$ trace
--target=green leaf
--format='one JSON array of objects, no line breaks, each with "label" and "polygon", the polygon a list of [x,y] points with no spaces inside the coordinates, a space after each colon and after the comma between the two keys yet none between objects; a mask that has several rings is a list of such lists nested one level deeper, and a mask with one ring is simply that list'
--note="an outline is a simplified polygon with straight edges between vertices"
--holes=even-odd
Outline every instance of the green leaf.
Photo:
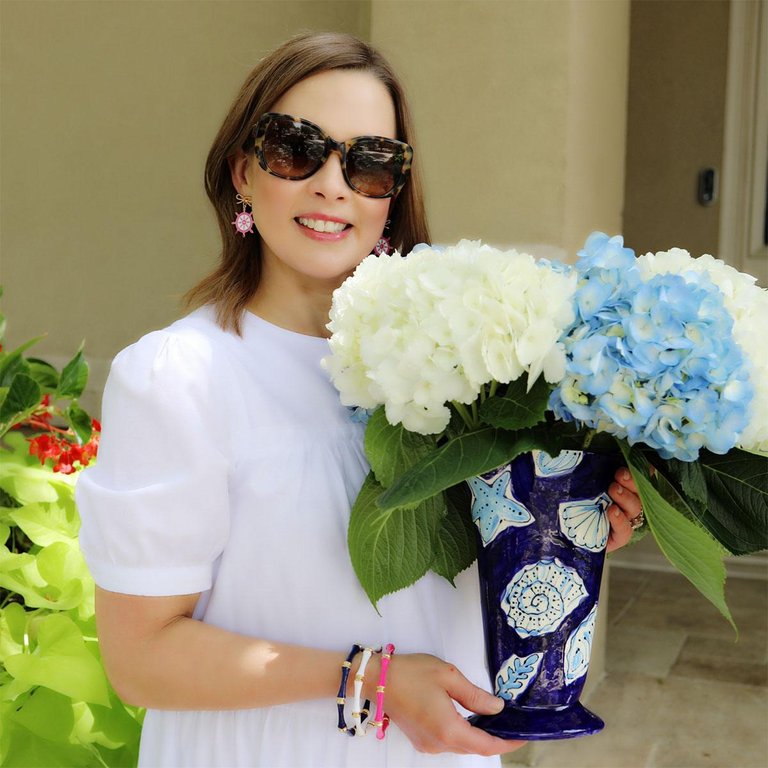
[{"label": "green leaf", "polygon": [[372,415],[366,428],[365,439],[365,451],[377,481],[386,488],[400,475],[435,448],[436,442],[435,436],[427,436],[406,430],[402,425],[393,426],[387,421],[384,407],[379,407]]},{"label": "green leaf", "polygon": [[55,392],[58,386],[59,380],[59,374],[55,367],[45,361],[38,358],[27,358],[27,362],[29,366],[29,375],[35,379],[44,391],[51,393]]},{"label": "green leaf", "polygon": [[491,428],[485,428],[477,431],[467,433],[451,440],[431,453],[412,467],[386,490],[378,500],[380,508],[385,510],[417,504],[471,477],[491,470],[509,461],[521,453],[537,447],[534,439],[526,432],[517,433]]},{"label": "green leaf", "polygon": [[74,725],[74,718],[71,699],[44,687],[37,687],[26,700],[21,708],[11,715],[12,720],[37,736],[46,739],[67,743]]},{"label": "green leaf", "polygon": [[78,545],[71,541],[51,544],[35,554],[27,553],[18,554],[10,553],[6,547],[0,547],[0,586],[22,597],[27,607],[66,610],[76,608],[82,613],[91,608],[93,583]]},{"label": "green leaf", "polygon": [[86,747],[59,741],[53,741],[41,738],[20,725],[10,721],[3,735],[4,741],[3,746],[5,754],[1,762],[4,768],[84,768],[98,765],[91,751]]},{"label": "green leaf", "polygon": [[[77,476],[54,473],[50,468],[42,466],[38,463],[32,466],[26,464],[27,456],[9,456],[3,455],[3,461],[0,465],[0,487],[7,493],[23,505],[38,502],[67,502],[72,500]],[[16,435],[8,435],[9,438]]]},{"label": "green leaf", "polygon": [[699,461],[688,462],[672,459],[667,461],[666,465],[680,485],[683,494],[694,503],[697,509],[705,508],[708,501],[707,494],[706,480]]},{"label": "green leaf", "polygon": [[[716,541],[702,528],[672,506],[655,487],[649,475],[650,469],[647,461],[638,450],[630,450],[625,441],[617,441],[637,486],[643,506],[646,521],[660,549],[674,567],[688,579],[704,597],[712,603],[736,630],[731,614],[725,601],[724,587],[725,581],[725,569],[722,559],[722,552]],[[666,493],[675,490],[658,471],[654,477],[657,483],[667,483]]]},{"label": "green leaf", "polygon": [[447,514],[443,517],[437,532],[434,557],[430,569],[447,580],[454,586],[454,578],[473,563],[477,555],[477,535],[476,528],[471,518],[471,494],[465,482],[448,489],[445,493],[447,505]]},{"label": "green leaf", "polygon": [[15,509],[9,513],[10,519],[36,544],[45,547],[56,542],[75,543],[79,530],[79,521],[72,509],[68,510],[63,504],[55,503],[48,504],[34,503]]},{"label": "green leaf", "polygon": [[19,372],[26,373],[29,367],[27,362],[23,357],[22,353],[45,337],[41,336],[30,340],[24,343],[12,351],[7,353],[0,353],[0,385],[4,386],[9,385],[13,377]]},{"label": "green leaf", "polygon": [[10,426],[24,419],[39,403],[42,396],[39,384],[31,377],[20,372],[14,377],[4,400],[0,408],[0,430],[5,425]]},{"label": "green leaf", "polygon": [[6,668],[16,679],[35,685],[41,685],[75,699],[108,706],[109,700],[106,679],[101,665],[87,649],[81,632],[71,619],[60,613],[46,616],[40,623],[38,633],[38,646],[35,653],[9,656],[5,661]]},{"label": "green leaf", "polygon": [[111,706],[107,707],[93,704],[87,705],[91,715],[87,730],[83,729],[78,735],[79,740],[94,742],[113,749],[125,744],[138,744],[141,730],[140,722],[131,710],[127,709],[110,687],[109,694]]},{"label": "green leaf", "polygon": [[708,508],[699,520],[732,554],[743,555],[768,549],[768,457],[733,448],[728,454],[720,456],[703,450],[699,459],[707,490]]},{"label": "green leaf", "polygon": [[87,412],[74,402],[72,402],[67,409],[66,413],[66,417],[71,427],[78,437],[81,443],[87,443],[91,437],[92,431],[92,427],[91,418]]},{"label": "green leaf", "polygon": [[40,575],[50,585],[62,590],[68,589],[72,581],[82,581],[90,578],[87,566],[77,543],[67,543],[59,541],[43,548],[37,555],[37,564]]},{"label": "green leaf", "polygon": [[376,501],[383,488],[369,472],[351,512],[348,534],[348,545],[353,567],[364,590],[375,607],[381,597],[411,585],[424,575],[431,565],[437,527],[445,511],[442,497],[431,499],[416,507],[407,509],[397,508],[383,510],[377,506]]},{"label": "green leaf", "polygon": [[523,376],[507,386],[505,393],[501,396],[495,396],[488,399],[481,405],[479,412],[481,420],[488,425],[509,430],[517,430],[533,426],[545,420],[545,415],[552,387],[541,377],[538,378],[529,392],[526,391],[527,383],[527,376]]},{"label": "green leaf", "polygon": [[57,392],[57,397],[75,399],[79,398],[84,390],[87,383],[88,375],[88,365],[84,358],[83,351],[83,345],[81,344],[80,348],[73,358],[69,361],[62,371]]},{"label": "green leaf", "polygon": [[9,387],[14,378],[20,374],[30,375],[30,365],[20,352],[16,351],[7,355],[0,364],[0,386]]},{"label": "green leaf", "polygon": [[22,606],[17,603],[10,603],[0,611],[0,663],[8,656],[19,653],[23,651],[24,635],[26,630],[28,619],[27,613]]}]

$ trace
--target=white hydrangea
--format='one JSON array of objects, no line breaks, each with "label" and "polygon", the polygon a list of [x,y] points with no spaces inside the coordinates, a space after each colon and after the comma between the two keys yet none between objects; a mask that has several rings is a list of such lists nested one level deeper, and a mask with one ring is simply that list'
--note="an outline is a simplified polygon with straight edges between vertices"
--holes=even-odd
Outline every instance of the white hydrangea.
[{"label": "white hydrangea", "polygon": [[577,277],[516,251],[501,251],[475,241],[464,240],[443,250],[423,246],[404,259],[398,254],[367,257],[348,280],[334,293],[329,327],[331,356],[324,361],[345,405],[373,408],[384,403],[389,423],[401,423],[409,430],[425,434],[439,433],[449,424],[449,402],[468,404],[476,400],[482,387],[492,381],[508,383],[528,372],[530,387],[540,375],[553,384],[565,373],[565,351],[558,338],[575,317],[572,300]]},{"label": "white hydrangea", "polygon": [[686,273],[706,273],[723,294],[725,306],[734,319],[734,338],[751,363],[750,377],[754,390],[749,426],[741,434],[738,445],[748,450],[768,452],[768,345],[765,340],[765,334],[768,327],[768,291],[756,285],[756,278],[741,272],[708,254],[695,258],[686,250],[677,248],[657,253],[648,253],[638,258],[638,265],[644,280],[656,274],[673,273],[685,277]]}]

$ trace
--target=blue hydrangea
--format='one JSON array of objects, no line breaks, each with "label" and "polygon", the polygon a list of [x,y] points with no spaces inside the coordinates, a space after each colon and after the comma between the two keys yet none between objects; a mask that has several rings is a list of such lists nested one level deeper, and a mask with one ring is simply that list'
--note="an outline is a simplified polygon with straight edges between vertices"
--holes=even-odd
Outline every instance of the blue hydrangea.
[{"label": "blue hydrangea", "polygon": [[582,422],[587,426],[651,446],[663,457],[694,461],[703,447],[722,455],[732,448],[748,422],[748,411],[752,396],[747,360],[733,338],[733,319],[724,306],[722,293],[702,272],[695,281],[672,274],[657,275],[646,281],[641,279],[632,250],[624,247],[622,238],[594,232],[587,240],[576,267],[580,282],[575,298],[579,317],[563,338],[567,354],[566,375],[551,396],[550,407],[561,420]]}]

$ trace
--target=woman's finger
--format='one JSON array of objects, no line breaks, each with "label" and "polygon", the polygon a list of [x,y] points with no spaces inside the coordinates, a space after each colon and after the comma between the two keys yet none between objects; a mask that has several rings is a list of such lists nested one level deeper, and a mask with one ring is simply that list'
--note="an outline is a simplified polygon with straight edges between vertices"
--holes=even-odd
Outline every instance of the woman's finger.
[{"label": "woman's finger", "polygon": [[635,483],[635,482],[630,472],[625,466],[616,471],[615,476],[615,481],[623,487],[635,494],[639,493]]},{"label": "woman's finger", "polygon": [[496,714],[504,708],[504,701],[472,683],[457,669],[451,666],[448,676],[446,691],[453,699],[470,711],[479,714]]},{"label": "woman's finger", "polygon": [[627,516],[617,504],[611,504],[606,511],[609,520],[610,528],[609,535],[606,548],[606,552],[611,552],[627,544],[631,538],[633,531],[632,522],[629,516]]}]

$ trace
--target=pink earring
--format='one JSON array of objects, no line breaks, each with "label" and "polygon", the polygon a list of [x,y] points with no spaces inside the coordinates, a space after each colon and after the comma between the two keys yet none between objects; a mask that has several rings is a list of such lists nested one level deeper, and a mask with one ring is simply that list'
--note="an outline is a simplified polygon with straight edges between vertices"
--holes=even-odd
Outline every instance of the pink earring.
[{"label": "pink earring", "polygon": [[388,235],[389,226],[392,221],[386,220],[384,231],[374,247],[373,252],[376,256],[386,255],[390,255],[393,251],[390,238]]},{"label": "pink earring", "polygon": [[238,193],[236,196],[237,203],[242,204],[242,211],[237,214],[235,219],[231,222],[234,226],[236,231],[244,238],[247,233],[253,233],[254,229],[254,221],[251,212],[245,208],[252,208],[252,202],[251,198],[247,196],[243,196]]}]

